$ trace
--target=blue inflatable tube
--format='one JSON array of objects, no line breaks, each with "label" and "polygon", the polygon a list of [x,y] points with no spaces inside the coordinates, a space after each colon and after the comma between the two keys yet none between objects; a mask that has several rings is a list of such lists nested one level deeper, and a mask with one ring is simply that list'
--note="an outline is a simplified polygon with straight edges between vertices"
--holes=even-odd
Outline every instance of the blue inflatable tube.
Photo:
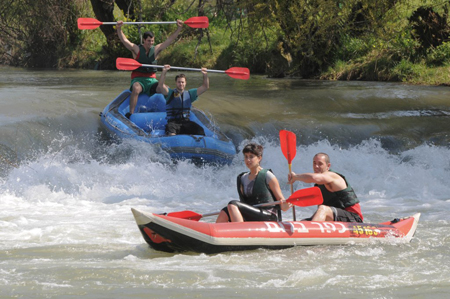
[{"label": "blue inflatable tube", "polygon": [[106,106],[100,115],[101,121],[108,131],[123,139],[130,138],[151,144],[158,145],[164,150],[168,152],[172,159],[189,159],[196,163],[207,163],[230,164],[236,154],[236,148],[230,139],[220,131],[202,111],[193,107],[190,116],[190,120],[196,122],[204,128],[205,136],[199,135],[181,135],[169,136],[165,135],[165,127],[167,123],[165,107],[165,97],[161,94],[155,94],[150,97],[143,94],[139,95],[135,113],[131,115],[130,120],[124,116],[129,110],[129,97],[131,93],[129,90],[124,90],[119,96]]}]

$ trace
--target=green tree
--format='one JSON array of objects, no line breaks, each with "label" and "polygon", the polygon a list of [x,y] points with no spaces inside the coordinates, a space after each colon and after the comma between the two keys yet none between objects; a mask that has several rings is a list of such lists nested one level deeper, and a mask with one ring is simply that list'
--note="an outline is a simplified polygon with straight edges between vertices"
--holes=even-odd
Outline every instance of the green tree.
[{"label": "green tree", "polygon": [[412,27],[412,37],[418,41],[420,45],[418,48],[419,53],[423,55],[426,54],[429,49],[435,49],[444,43],[450,41],[450,26],[448,23],[448,6],[444,5],[442,15],[431,7],[419,7],[408,19]]},{"label": "green tree", "polygon": [[303,77],[311,77],[317,74],[331,64],[339,44],[340,32],[345,29],[343,25],[345,17],[338,1],[322,0],[270,0],[266,1],[250,0],[241,0],[237,6],[247,13],[248,21],[248,30],[253,34],[255,30],[272,31],[276,36],[276,41],[269,44],[272,48],[268,56],[273,62],[270,67],[275,68],[280,66],[280,57],[284,58],[283,66],[289,68],[287,73],[299,75]]},{"label": "green tree", "polygon": [[5,63],[30,67],[59,67],[63,61],[69,59],[73,48],[80,42],[80,34],[76,24],[80,9],[79,3],[72,0],[48,0],[44,2],[35,0],[3,0],[0,5],[0,38],[1,48],[0,53],[1,61]]}]

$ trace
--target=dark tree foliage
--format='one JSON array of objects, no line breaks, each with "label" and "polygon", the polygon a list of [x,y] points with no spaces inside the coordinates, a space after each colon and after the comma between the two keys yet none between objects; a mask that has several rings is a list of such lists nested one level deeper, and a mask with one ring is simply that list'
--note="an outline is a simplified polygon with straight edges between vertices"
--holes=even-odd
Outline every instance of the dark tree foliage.
[{"label": "dark tree foliage", "polygon": [[[90,0],[94,13],[96,17],[99,21],[106,22],[115,22],[116,20],[113,13],[115,4],[127,15],[129,19],[134,20],[136,19],[136,13],[135,9],[136,5],[136,0]],[[114,27],[109,25],[101,26],[100,27],[107,40],[108,46],[111,47],[117,42],[117,37],[116,32]]]},{"label": "dark tree foliage", "polygon": [[352,34],[356,36],[363,35],[374,30],[375,28],[379,28],[383,27],[384,15],[397,4],[398,0],[373,1],[369,1],[357,1],[351,8],[351,12],[348,19],[349,23],[349,28]]},{"label": "dark tree foliage", "polygon": [[[340,10],[339,1],[333,0],[273,0],[264,2],[253,0],[242,0],[242,2],[246,2],[250,12],[254,8],[256,8],[253,13],[249,13],[250,22],[265,22],[269,24],[275,24],[279,26],[281,33],[278,39],[276,51],[271,53],[272,57],[280,56],[285,57],[290,66],[290,73],[294,75],[299,75],[303,77],[311,77],[326,69],[333,59],[337,48],[339,45],[339,36],[342,29],[342,18],[339,14]],[[275,60],[271,67],[275,68],[280,62]],[[292,63],[288,62],[291,58]]]},{"label": "dark tree foliage", "polygon": [[49,0],[45,1],[45,6],[42,1],[30,0],[3,0],[0,5],[0,25],[2,29],[0,32],[0,56],[1,62],[16,65],[31,67],[53,68],[59,67],[62,61],[69,59],[73,48],[79,43],[80,35],[77,25],[78,11],[76,6],[73,0]]},{"label": "dark tree foliage", "polygon": [[444,13],[441,15],[434,11],[432,7],[421,7],[415,11],[409,19],[409,21],[413,29],[412,35],[414,39],[418,40],[420,44],[420,48],[418,50],[421,54],[425,54],[428,49],[440,46],[441,44],[450,40],[450,27],[448,23],[448,10],[446,6],[444,9]]}]

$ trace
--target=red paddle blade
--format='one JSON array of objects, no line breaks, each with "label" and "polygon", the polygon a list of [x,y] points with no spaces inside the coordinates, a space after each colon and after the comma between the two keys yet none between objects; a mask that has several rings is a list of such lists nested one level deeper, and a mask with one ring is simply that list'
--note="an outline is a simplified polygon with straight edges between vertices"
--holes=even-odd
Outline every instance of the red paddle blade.
[{"label": "red paddle blade", "polygon": [[129,58],[117,58],[116,61],[116,68],[120,70],[134,70],[142,66],[142,64],[133,59]]},{"label": "red paddle blade", "polygon": [[78,18],[77,22],[78,26],[78,29],[95,29],[99,27],[99,26],[103,24],[104,23],[93,18]]},{"label": "red paddle blade", "polygon": [[172,212],[167,214],[166,216],[170,216],[173,217],[186,219],[190,220],[199,221],[202,217],[202,215],[191,211],[185,210],[187,211]]},{"label": "red paddle blade", "polygon": [[287,200],[287,202],[289,202],[293,204],[294,205],[304,207],[308,206],[319,205],[323,203],[323,199],[322,194],[319,188],[317,187],[311,187],[309,188],[301,189],[293,193]]},{"label": "red paddle blade", "polygon": [[225,71],[226,74],[233,78],[237,79],[248,80],[250,77],[250,72],[248,68],[237,67],[233,67]]},{"label": "red paddle blade", "polygon": [[293,133],[289,131],[285,130],[281,130],[279,134],[280,138],[280,143],[282,151],[284,155],[288,161],[288,164],[292,164],[291,163],[294,158],[296,154],[296,135]]},{"label": "red paddle blade", "polygon": [[184,25],[185,24],[192,28],[208,28],[209,26],[209,19],[205,16],[201,16],[197,17],[192,17],[184,21]]}]

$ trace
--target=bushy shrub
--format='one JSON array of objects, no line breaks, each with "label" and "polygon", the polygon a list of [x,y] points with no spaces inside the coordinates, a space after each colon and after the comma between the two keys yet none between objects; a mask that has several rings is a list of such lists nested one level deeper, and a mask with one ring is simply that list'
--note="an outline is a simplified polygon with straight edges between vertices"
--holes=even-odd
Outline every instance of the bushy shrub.
[{"label": "bushy shrub", "polygon": [[415,67],[414,63],[411,62],[404,59],[402,60],[396,64],[392,71],[398,78],[398,79],[402,81],[406,81],[412,78],[415,74]]},{"label": "bushy shrub", "polygon": [[357,57],[361,57],[368,54],[372,50],[373,44],[373,40],[369,39],[365,39],[361,37],[353,37],[347,34],[346,34],[341,37],[341,45],[337,52],[336,58],[343,61],[348,61]]},{"label": "bushy shrub", "polygon": [[440,66],[445,65],[450,63],[450,42],[444,42],[444,43],[437,47],[433,49],[429,49],[427,55],[426,61],[428,65],[436,66]]}]

